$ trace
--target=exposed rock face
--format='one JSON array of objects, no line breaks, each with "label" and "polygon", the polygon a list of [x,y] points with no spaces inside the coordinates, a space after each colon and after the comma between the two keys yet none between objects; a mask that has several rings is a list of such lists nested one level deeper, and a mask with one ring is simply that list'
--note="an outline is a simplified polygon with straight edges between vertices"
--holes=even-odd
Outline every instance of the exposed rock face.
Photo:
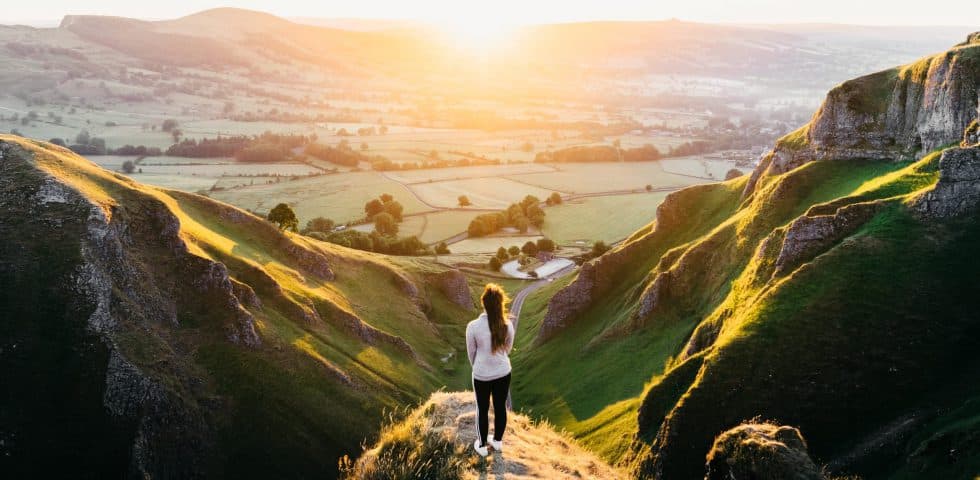
[{"label": "exposed rock face", "polygon": [[807,446],[799,430],[793,427],[768,424],[743,424],[719,435],[707,457],[705,480],[822,480],[823,476],[807,453]]},{"label": "exposed rock face", "polygon": [[466,277],[459,270],[448,270],[434,275],[430,279],[449,300],[463,308],[470,309],[474,306],[469,287]]},{"label": "exposed rock face", "polygon": [[547,311],[537,337],[537,342],[544,342],[566,327],[571,319],[582,312],[591,304],[595,287],[597,283],[596,264],[604,257],[583,264],[577,276],[572,283],[559,291],[549,300]]},{"label": "exposed rock face", "polygon": [[914,210],[925,217],[938,218],[945,218],[959,215],[975,209],[980,205],[980,146],[965,148],[955,148],[944,151],[940,159],[939,166],[940,177],[934,189],[919,197],[913,206]]},{"label": "exposed rock face", "polygon": [[878,210],[879,203],[867,202],[844,206],[831,215],[801,216],[791,223],[787,230],[775,264],[775,275],[781,275],[787,273],[852,233],[871,218]]},{"label": "exposed rock face", "polygon": [[[619,281],[618,274],[625,267],[633,265],[649,247],[650,234],[632,241],[582,265],[575,279],[567,286],[556,293],[549,301],[547,311],[536,339],[537,342],[544,342],[566,327],[574,318],[582,313],[599,297]],[[678,196],[692,193],[698,187],[689,187],[686,191],[675,192],[669,195],[657,209],[657,217],[656,230],[669,230],[684,222],[687,213],[679,204]]]},{"label": "exposed rock face", "polygon": [[980,144],[980,120],[974,120],[966,129],[964,132],[964,137],[961,146],[966,147],[974,146]]},{"label": "exposed rock face", "polygon": [[784,173],[810,161],[824,160],[875,159],[909,160],[936,148],[959,140],[964,130],[977,116],[978,100],[980,96],[980,41],[977,34],[972,34],[967,41],[942,54],[927,58],[908,66],[887,70],[845,82],[829,92],[824,102],[803,132],[792,139],[783,139],[753,173],[745,193],[750,195],[761,175]]}]

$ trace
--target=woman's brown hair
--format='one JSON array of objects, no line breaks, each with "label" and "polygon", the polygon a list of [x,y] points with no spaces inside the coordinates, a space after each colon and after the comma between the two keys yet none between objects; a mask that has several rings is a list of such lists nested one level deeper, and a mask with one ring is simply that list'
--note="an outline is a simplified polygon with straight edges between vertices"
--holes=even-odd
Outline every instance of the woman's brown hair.
[{"label": "woman's brown hair", "polygon": [[506,304],[510,301],[503,288],[496,284],[487,284],[482,295],[481,300],[488,319],[489,328],[491,333],[492,352],[495,353],[506,346],[509,322],[507,319]]}]

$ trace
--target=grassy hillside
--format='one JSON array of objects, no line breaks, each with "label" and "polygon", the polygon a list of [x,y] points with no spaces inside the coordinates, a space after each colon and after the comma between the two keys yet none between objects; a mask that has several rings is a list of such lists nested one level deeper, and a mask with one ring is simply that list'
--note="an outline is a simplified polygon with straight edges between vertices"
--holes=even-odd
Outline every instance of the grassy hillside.
[{"label": "grassy hillside", "polygon": [[422,262],[392,260],[284,233],[258,217],[203,197],[139,184],[52,145],[0,135],[3,164],[0,180],[5,219],[0,223],[3,349],[17,354],[3,355],[5,420],[10,471],[25,471],[50,453],[65,459],[65,470],[92,466],[87,471],[216,476],[334,477],[339,455],[357,452],[361,441],[377,430],[382,411],[418,401],[437,388],[465,386],[461,337],[474,308],[440,286],[446,269]]},{"label": "grassy hillside", "polygon": [[[847,84],[849,103],[837,105],[834,93],[810,124],[784,138],[751,178],[686,189],[668,197],[653,224],[635,233],[626,243],[597,260],[590,272],[529,297],[521,325],[522,335],[537,338],[517,353],[516,402],[566,429],[606,459],[629,466],[634,477],[666,479],[703,477],[705,456],[717,434],[754,418],[800,427],[816,461],[835,474],[858,474],[865,478],[973,478],[980,470],[976,454],[978,390],[970,381],[980,370],[969,350],[980,329],[975,319],[977,288],[971,277],[978,267],[971,253],[980,242],[980,229],[970,215],[940,217],[923,212],[922,200],[947,174],[946,202],[973,213],[971,163],[943,173],[940,158],[954,150],[943,146],[909,161],[889,147],[869,156],[854,150],[837,152],[831,144],[811,145],[813,125],[820,125],[822,138],[848,138],[860,143],[862,123],[832,123],[825,117],[846,119],[901,100],[889,97],[873,75]],[[946,131],[919,125],[919,134],[946,143],[962,136],[960,113],[976,106],[954,104],[943,107],[956,114]],[[973,45],[931,61],[955,64]],[[917,89],[939,88],[931,83],[895,87],[898,96]],[[579,309],[566,293],[588,301]],[[973,67],[965,59],[958,68],[961,73]],[[975,154],[964,145],[962,158]],[[976,102],[968,93],[957,98]],[[910,144],[902,152],[922,147]]]}]

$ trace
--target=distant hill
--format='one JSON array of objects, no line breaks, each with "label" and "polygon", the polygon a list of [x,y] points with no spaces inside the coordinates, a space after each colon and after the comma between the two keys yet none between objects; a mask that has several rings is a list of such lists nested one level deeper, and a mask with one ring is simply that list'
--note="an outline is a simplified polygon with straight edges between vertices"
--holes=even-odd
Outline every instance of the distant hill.
[{"label": "distant hill", "polygon": [[18,478],[40,468],[51,474],[154,478],[239,477],[300,478],[336,476],[339,456],[357,453],[361,441],[374,435],[385,410],[417,402],[444,385],[467,386],[461,356],[443,357],[454,350],[474,309],[466,278],[453,270],[354,251],[284,232],[248,212],[196,195],[146,186],[103,169],[61,147],[4,134],[0,138],[0,341],[3,401],[0,410],[0,471]]},{"label": "distant hill", "polygon": [[[682,75],[750,82],[753,88],[768,85],[782,89],[824,89],[857,73],[901,62],[936,50],[966,32],[958,28],[923,30],[923,37],[912,34],[921,30],[878,27],[808,26],[745,26],[706,24],[679,21],[593,22],[527,26],[519,29],[500,49],[491,49],[492,84],[485,91],[473,89],[487,83],[486,64],[473,61],[473,52],[458,47],[456,40],[435,28],[414,23],[352,20],[289,20],[265,13],[233,8],[217,8],[171,20],[153,21],[85,15],[65,17],[58,29],[31,29],[32,43],[62,47],[68,44],[84,55],[100,59],[84,65],[89,71],[135,65],[157,71],[164,68],[202,68],[253,75],[275,72],[288,79],[320,73],[335,79],[370,79],[392,89],[430,88],[444,92],[464,91],[486,95],[580,96],[608,83],[613,91],[634,88],[639,96],[663,95],[672,92],[632,85],[651,75]],[[44,63],[50,71],[64,70],[70,75],[79,75],[79,66],[52,57]],[[0,42],[20,42],[27,39],[20,35],[5,36],[0,30]],[[711,95],[738,96],[746,92],[711,92]],[[118,56],[103,54],[106,47]],[[0,44],[0,59],[6,53]]]},{"label": "distant hill", "polygon": [[[980,390],[972,379],[980,372],[973,345],[980,334],[976,250],[980,242],[980,184],[977,128],[980,91],[980,35],[920,61],[847,81],[833,89],[807,126],[779,140],[751,177],[689,188],[667,196],[655,221],[610,252],[584,266],[568,286],[556,285],[545,308],[544,297],[528,299],[521,328],[537,338],[518,353],[514,401],[573,431],[586,446],[631,469],[633,478],[701,478],[716,435],[748,421],[770,421],[799,428],[815,461],[834,475],[858,474],[861,478],[971,478],[980,472]],[[734,435],[770,429],[750,426]],[[729,476],[718,472],[716,478],[778,478]],[[737,456],[724,439],[721,450]]]}]

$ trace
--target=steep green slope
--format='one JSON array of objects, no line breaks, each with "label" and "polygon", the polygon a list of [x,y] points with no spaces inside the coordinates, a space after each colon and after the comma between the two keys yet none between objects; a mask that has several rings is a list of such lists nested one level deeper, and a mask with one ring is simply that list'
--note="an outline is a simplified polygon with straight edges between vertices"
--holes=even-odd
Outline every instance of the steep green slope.
[{"label": "steep green slope", "polygon": [[[971,441],[977,439],[976,402],[980,391],[970,385],[980,368],[969,351],[980,331],[976,316],[978,287],[970,279],[978,264],[971,252],[980,244],[980,228],[971,217],[980,201],[978,147],[943,148],[959,140],[976,114],[980,83],[979,42],[974,39],[916,64],[857,79],[833,90],[810,124],[779,141],[750,179],[685,190],[667,199],[655,223],[582,270],[578,277],[556,292],[546,308],[531,308],[521,325],[523,335],[536,335],[536,344],[518,353],[515,399],[565,428],[608,459],[625,463],[638,478],[700,478],[715,436],[755,417],[800,427],[816,460],[834,472],[855,473],[871,478],[949,475],[955,478],[980,473]],[[527,305],[542,305],[545,298],[532,296]],[[741,190],[737,196],[717,193]]]},{"label": "steep green slope", "polygon": [[462,274],[436,266],[367,254],[289,234],[248,213],[199,196],[142,185],[98,167],[64,149],[16,137],[0,136],[0,309],[0,368],[3,372],[0,457],[3,472],[32,472],[43,460],[61,459],[48,465],[52,472],[90,472],[95,476],[203,477],[235,476],[287,478],[336,476],[338,456],[356,453],[361,442],[377,431],[383,410],[417,402],[441,386],[463,387],[463,355],[458,354],[465,324],[474,314],[472,292]]}]

